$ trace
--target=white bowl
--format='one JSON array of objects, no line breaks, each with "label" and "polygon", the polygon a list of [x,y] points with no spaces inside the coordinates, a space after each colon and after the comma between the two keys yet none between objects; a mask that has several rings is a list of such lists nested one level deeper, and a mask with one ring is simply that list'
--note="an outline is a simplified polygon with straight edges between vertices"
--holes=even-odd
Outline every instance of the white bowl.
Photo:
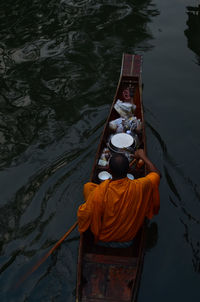
[{"label": "white bowl", "polygon": [[102,181],[103,181],[107,179],[112,179],[112,175],[108,172],[106,171],[102,171],[98,174],[98,178]]}]

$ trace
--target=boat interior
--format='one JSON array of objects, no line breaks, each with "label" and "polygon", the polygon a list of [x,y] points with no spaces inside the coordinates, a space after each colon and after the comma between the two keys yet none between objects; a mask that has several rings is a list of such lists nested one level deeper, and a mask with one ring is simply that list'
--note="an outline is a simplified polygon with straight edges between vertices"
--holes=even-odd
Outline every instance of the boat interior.
[{"label": "boat interior", "polygon": [[[135,110],[134,115],[144,123],[143,116],[143,111],[141,107],[141,102],[140,83],[138,78],[128,77],[122,77],[117,90],[113,104],[118,100],[136,105],[136,109]],[[111,108],[111,111],[106,123],[99,146],[91,176],[91,181],[99,184],[100,182],[98,177],[98,173],[103,170],[107,170],[109,173],[109,167],[102,167],[97,164],[103,149],[106,147],[110,136],[114,133],[109,127],[109,121],[111,121],[120,118],[119,113],[113,108]],[[129,173],[133,174],[134,178],[138,178],[144,175],[145,171],[144,166],[139,169],[135,169],[135,167],[129,168]],[[140,135],[139,139],[140,141],[140,148],[145,148],[145,136],[144,131]]]}]

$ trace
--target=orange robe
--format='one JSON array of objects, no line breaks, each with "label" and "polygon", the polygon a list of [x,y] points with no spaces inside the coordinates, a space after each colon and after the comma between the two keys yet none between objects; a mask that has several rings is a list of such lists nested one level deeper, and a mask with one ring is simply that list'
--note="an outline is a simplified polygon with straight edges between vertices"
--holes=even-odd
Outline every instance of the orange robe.
[{"label": "orange robe", "polygon": [[95,237],[95,241],[101,240],[106,242],[113,241],[120,242],[129,241],[133,239],[142,225],[145,217],[151,219],[154,215],[158,213],[160,205],[158,186],[159,188],[160,177],[157,173],[151,172],[145,177],[133,180],[128,179],[127,177],[119,180],[107,180],[98,185],[91,182],[84,184],[84,195],[86,202],[79,207],[77,215],[78,217],[79,232],[81,233],[90,228]]}]

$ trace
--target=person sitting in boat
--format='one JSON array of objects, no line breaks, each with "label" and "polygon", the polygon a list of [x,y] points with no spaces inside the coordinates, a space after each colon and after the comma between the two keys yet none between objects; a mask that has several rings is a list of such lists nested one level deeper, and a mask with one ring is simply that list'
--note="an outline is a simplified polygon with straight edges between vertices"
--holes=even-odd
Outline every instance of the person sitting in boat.
[{"label": "person sitting in boat", "polygon": [[161,175],[159,171],[155,166],[148,158],[142,149],[140,149],[135,152],[135,158],[144,160],[148,173],[145,177],[132,180],[126,177],[129,169],[129,163],[127,157],[121,154],[116,154],[112,156],[109,163],[109,167],[112,175],[112,179],[106,180],[99,185],[91,182],[86,183],[84,186],[84,197],[86,202],[80,206],[77,213],[79,230],[80,234],[90,228],[95,238],[95,243],[102,245],[114,247],[123,247],[130,246],[133,240],[144,221],[146,216],[149,220],[156,214],[158,214],[160,205],[159,194],[159,184]]}]

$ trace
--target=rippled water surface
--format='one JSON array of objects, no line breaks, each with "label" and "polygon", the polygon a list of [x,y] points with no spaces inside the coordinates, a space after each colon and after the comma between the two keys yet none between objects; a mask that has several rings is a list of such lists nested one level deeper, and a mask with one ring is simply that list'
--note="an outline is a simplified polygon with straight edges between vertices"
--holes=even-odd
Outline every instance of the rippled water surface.
[{"label": "rippled water surface", "polygon": [[194,0],[173,1],[145,0],[126,1],[46,0],[2,0],[0,5],[0,205],[0,301],[6,302],[39,301],[75,301],[76,269],[79,235],[76,229],[52,256],[18,288],[14,288],[22,276],[45,254],[76,220],[76,209],[82,201],[82,187],[89,177],[100,135],[114,95],[118,80],[123,52],[143,54],[144,103],[148,152],[149,156],[161,170],[163,175],[160,188],[161,198],[161,209],[159,214],[153,221],[146,254],[138,302],[155,301],[199,301],[200,267],[200,183],[199,179],[200,159],[199,115],[200,107],[200,13],[194,10],[200,3]]}]

